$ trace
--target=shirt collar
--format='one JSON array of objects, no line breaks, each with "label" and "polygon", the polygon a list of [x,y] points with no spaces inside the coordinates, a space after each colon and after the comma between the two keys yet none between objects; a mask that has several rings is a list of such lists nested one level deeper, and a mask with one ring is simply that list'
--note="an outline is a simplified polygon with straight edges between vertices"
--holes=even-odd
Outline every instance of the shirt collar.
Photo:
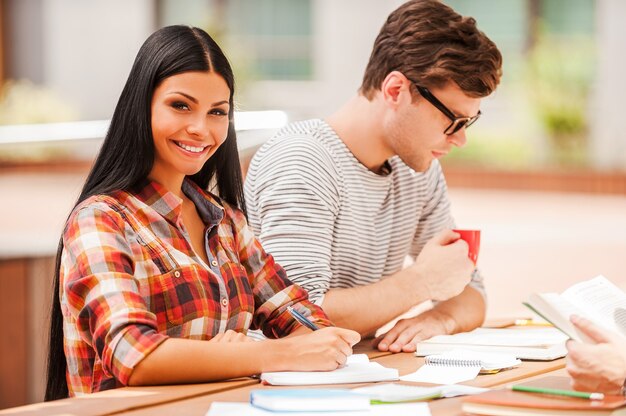
[{"label": "shirt collar", "polygon": [[[139,192],[135,193],[136,197],[156,211],[169,222],[177,226],[180,224],[182,217],[182,199],[166,189],[164,186],[157,182],[146,179],[145,183],[140,188]],[[194,203],[203,222],[210,228],[220,223],[224,216],[224,210],[218,198],[201,188],[190,179],[185,178],[182,185],[182,190],[187,197]]]}]

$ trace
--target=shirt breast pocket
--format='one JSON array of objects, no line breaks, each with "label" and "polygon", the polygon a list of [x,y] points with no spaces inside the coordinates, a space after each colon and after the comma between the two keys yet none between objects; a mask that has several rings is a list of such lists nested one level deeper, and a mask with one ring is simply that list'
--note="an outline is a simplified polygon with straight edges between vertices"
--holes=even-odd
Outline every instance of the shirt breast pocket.
[{"label": "shirt breast pocket", "polygon": [[195,265],[186,265],[153,278],[151,297],[157,319],[159,332],[168,332],[173,328],[199,317],[206,317],[209,313],[208,286],[200,267]]}]

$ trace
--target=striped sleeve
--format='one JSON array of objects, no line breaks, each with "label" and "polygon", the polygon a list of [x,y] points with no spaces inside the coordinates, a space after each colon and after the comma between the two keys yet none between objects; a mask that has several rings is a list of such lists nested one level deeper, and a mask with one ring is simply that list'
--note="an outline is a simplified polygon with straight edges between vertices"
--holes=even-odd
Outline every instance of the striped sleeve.
[{"label": "striped sleeve", "polygon": [[[94,348],[101,363],[104,373],[115,377],[121,384],[126,385],[135,366],[168,337],[157,332],[156,318],[146,305],[133,276],[132,252],[124,233],[125,222],[111,209],[89,205],[74,212],[67,224],[63,237],[64,249],[62,260],[61,303],[77,329],[78,335],[82,340]],[[71,348],[65,350],[82,353]],[[73,340],[65,339],[66,343]]]},{"label": "striped sleeve", "polygon": [[306,289],[311,299],[318,305],[322,304],[323,296],[329,289],[332,273],[330,264],[331,258],[331,246],[333,239],[333,228],[339,208],[339,175],[328,151],[313,138],[305,136],[295,136],[280,141],[263,149],[255,156],[256,162],[250,166],[255,170],[249,173],[255,180],[246,182],[246,193],[256,206],[251,211],[255,217],[250,221],[256,225],[255,232],[263,243],[264,248],[284,267],[290,280]]},{"label": "striped sleeve", "polygon": [[[428,196],[428,201],[425,206],[412,245],[410,255],[415,259],[419,254],[427,242],[438,232],[447,228],[452,229],[457,227],[451,214],[450,202],[448,198],[447,186],[443,172],[438,162],[432,162],[435,164],[432,168],[428,170],[429,177],[427,182],[429,187]],[[469,286],[476,290],[486,299],[486,292],[484,286],[483,277],[477,268],[473,273]]]}]

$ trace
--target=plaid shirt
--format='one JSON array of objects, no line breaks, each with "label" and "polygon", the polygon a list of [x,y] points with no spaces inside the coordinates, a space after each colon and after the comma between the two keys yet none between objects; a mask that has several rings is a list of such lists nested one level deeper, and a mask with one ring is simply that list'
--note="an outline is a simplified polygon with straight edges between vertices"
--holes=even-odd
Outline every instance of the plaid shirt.
[{"label": "plaid shirt", "polygon": [[74,209],[63,233],[64,248],[60,271],[60,296],[64,322],[64,345],[67,362],[67,382],[72,396],[126,385],[135,366],[161,343],[169,337],[207,340],[229,329],[245,333],[250,329],[261,329],[267,337],[276,338],[289,334],[298,325],[286,310],[287,306],[297,304],[299,310],[321,326],[331,325],[322,310],[308,301],[307,293],[287,279],[285,272],[263,249],[248,227],[244,214],[202,190],[189,180],[184,180],[183,191],[194,203],[205,225],[205,246],[209,265],[194,253],[182,219],[182,200],[157,183],[149,183],[138,193],[117,192],[110,196],[100,195],[89,198]]}]

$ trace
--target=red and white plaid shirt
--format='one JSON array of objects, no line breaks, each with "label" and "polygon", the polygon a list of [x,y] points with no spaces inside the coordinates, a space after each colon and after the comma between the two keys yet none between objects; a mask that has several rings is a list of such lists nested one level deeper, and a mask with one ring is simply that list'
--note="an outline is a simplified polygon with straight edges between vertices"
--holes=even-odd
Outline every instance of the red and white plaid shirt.
[{"label": "red and white plaid shirt", "polygon": [[207,340],[229,329],[245,333],[250,329],[261,329],[267,337],[275,338],[287,335],[298,325],[287,311],[287,306],[296,304],[299,311],[321,326],[332,325],[323,311],[308,301],[307,292],[289,281],[283,269],[265,252],[249,228],[243,213],[201,189],[190,180],[184,180],[183,191],[194,203],[205,225],[205,244],[209,265],[194,253],[182,220],[182,200],[155,182],[150,182],[138,193],[117,192],[110,196],[102,195],[91,197],[75,208],[66,225],[63,237],[64,246],[60,272],[60,297],[64,320],[64,344],[67,361],[67,378],[70,395],[78,395],[127,385],[134,367],[163,341],[170,337]]}]

